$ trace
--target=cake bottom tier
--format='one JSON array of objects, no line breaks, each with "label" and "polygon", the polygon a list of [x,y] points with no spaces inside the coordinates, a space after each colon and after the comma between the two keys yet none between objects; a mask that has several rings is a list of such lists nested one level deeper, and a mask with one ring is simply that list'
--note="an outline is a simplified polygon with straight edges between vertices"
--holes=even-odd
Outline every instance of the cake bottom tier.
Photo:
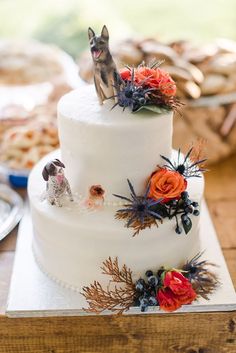
[{"label": "cake bottom tier", "polygon": [[[89,210],[82,206],[82,201],[77,190],[72,190],[75,196],[74,203],[66,199],[61,208],[51,205],[42,197],[46,186],[41,176],[42,170],[47,161],[54,158],[61,158],[59,151],[45,157],[33,170],[30,176],[28,190],[34,231],[33,244],[33,251],[39,265],[46,273],[59,282],[76,290],[80,291],[83,286],[88,285],[97,279],[102,284],[108,284],[108,277],[103,275],[101,269],[102,262],[109,257],[118,258],[120,264],[125,264],[132,270],[133,279],[137,279],[149,269],[154,271],[163,265],[167,267],[178,267],[197,253],[200,248],[199,231],[200,217],[191,216],[192,228],[187,235],[182,232],[179,236],[175,231],[176,224],[174,219],[166,219],[159,226],[144,230],[134,237],[131,229],[124,227],[124,221],[115,219],[115,212],[122,206],[111,204],[105,204],[103,208],[98,210]],[[191,199],[200,203],[202,198],[204,182],[203,178],[191,178],[188,183],[188,192]]]}]

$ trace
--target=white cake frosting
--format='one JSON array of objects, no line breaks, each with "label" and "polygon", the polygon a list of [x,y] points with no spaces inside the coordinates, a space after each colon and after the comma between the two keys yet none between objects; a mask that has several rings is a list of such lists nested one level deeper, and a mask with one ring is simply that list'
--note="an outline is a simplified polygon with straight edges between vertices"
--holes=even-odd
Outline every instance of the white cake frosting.
[{"label": "white cake frosting", "polygon": [[[121,200],[111,195],[115,193],[129,197],[130,192],[126,179],[130,179],[138,195],[142,195],[148,178],[158,164],[163,165],[160,154],[170,158],[177,155],[171,150],[172,132],[172,113],[158,115],[151,112],[139,112],[133,115],[128,109],[123,112],[120,106],[111,111],[112,103],[108,101],[100,107],[92,85],[71,92],[61,99],[58,106],[58,119],[61,150],[47,156],[35,166],[29,178],[28,188],[34,231],[33,248],[36,259],[45,272],[58,281],[79,291],[96,280],[107,285],[107,277],[101,274],[100,265],[109,257],[118,257],[120,264],[125,264],[132,269],[134,280],[143,275],[147,269],[155,270],[162,265],[177,267],[197,253],[200,249],[199,238],[199,217],[191,215],[192,229],[187,235],[183,233],[179,235],[175,232],[176,224],[175,220],[164,219],[163,223],[144,230],[133,238],[133,229],[125,227],[124,221],[115,219],[115,213],[120,208]],[[61,159],[66,167],[65,171],[74,195],[74,202],[65,199],[62,207],[52,206],[41,196],[45,193],[46,185],[42,177],[42,169],[48,161],[55,158]],[[85,208],[83,200],[88,194],[88,189],[95,184],[101,184],[105,192],[105,203],[101,209],[93,210]],[[189,178],[187,189],[190,199],[200,203],[203,194],[204,178]]]},{"label": "white cake frosting", "polygon": [[113,102],[107,100],[103,106],[99,105],[95,90],[91,84],[81,89],[75,90],[62,97],[58,105],[58,124],[62,159],[67,169],[67,174],[72,187],[82,195],[86,195],[90,186],[96,184],[101,184],[105,191],[107,200],[114,200],[113,193],[122,194],[126,191],[126,178],[132,179],[137,191],[143,193],[147,176],[162,162],[160,154],[170,158],[172,146],[172,112],[158,115],[149,111],[131,113],[128,107],[124,112],[120,106],[112,110]]}]

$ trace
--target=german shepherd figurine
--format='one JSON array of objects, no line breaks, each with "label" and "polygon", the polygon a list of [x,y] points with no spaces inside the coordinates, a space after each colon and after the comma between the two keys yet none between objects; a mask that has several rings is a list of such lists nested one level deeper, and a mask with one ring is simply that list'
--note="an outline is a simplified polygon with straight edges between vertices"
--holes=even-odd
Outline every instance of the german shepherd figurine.
[{"label": "german shepherd figurine", "polygon": [[109,46],[109,35],[107,27],[104,25],[101,32],[101,36],[97,35],[89,26],[88,31],[91,52],[94,64],[94,81],[97,94],[100,104],[102,105],[104,101],[109,98],[114,97],[115,103],[118,99],[115,97],[117,93],[116,88],[116,82],[119,76],[116,66],[110,53]]}]

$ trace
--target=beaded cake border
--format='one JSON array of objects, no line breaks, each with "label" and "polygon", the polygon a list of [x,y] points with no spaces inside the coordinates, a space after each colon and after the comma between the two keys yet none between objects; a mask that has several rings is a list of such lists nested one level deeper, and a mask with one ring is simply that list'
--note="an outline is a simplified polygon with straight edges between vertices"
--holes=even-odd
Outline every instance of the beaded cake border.
[{"label": "beaded cake border", "polygon": [[32,242],[31,248],[32,248],[33,257],[35,261],[36,264],[42,273],[48,277],[49,279],[53,281],[59,285],[63,288],[71,290],[76,293],[80,294],[81,290],[81,289],[66,282],[59,279],[59,278],[47,271],[40,261],[37,256]]}]

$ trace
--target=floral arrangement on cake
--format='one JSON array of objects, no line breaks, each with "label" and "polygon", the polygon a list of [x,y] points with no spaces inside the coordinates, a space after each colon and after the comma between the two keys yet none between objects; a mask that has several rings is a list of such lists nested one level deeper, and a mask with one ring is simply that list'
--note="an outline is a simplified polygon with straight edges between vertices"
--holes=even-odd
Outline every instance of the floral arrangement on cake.
[{"label": "floral arrangement on cake", "polygon": [[101,284],[96,280],[92,285],[83,287],[82,294],[89,304],[89,308],[84,309],[86,312],[99,314],[106,310],[110,311],[117,314],[121,314],[133,307],[140,307],[141,312],[147,311],[149,306],[159,306],[161,310],[168,312],[174,311],[178,309],[183,305],[187,305],[192,303],[196,300],[201,297],[208,300],[210,294],[212,294],[219,285],[219,281],[216,274],[208,268],[215,265],[205,260],[201,260],[202,253],[199,253],[188,261],[179,269],[162,267],[154,271],[148,269],[145,273],[145,278],[140,278],[136,281],[133,281],[131,269],[124,264],[120,269],[117,257],[113,261],[110,256],[102,265],[101,269],[103,274],[110,276],[111,278],[107,287],[103,288]]},{"label": "floral arrangement on cake", "polygon": [[90,48],[94,66],[94,79],[95,87],[100,105],[107,99],[114,99],[113,109],[117,106],[123,107],[123,109],[130,108],[131,112],[136,112],[142,109],[146,109],[151,110],[157,113],[162,113],[173,109],[178,111],[178,107],[183,105],[176,96],[176,86],[174,81],[169,74],[160,68],[162,61],[151,61],[149,64],[141,63],[137,68],[126,66],[118,70],[110,52],[109,45],[109,33],[107,28],[104,24],[100,34],[96,34],[90,26],[88,29],[88,33]]},{"label": "floral arrangement on cake", "polygon": [[110,98],[117,98],[113,108],[118,105],[124,108],[130,108],[132,112],[136,112],[142,109],[145,109],[160,113],[173,109],[178,111],[178,109],[182,104],[176,96],[176,85],[175,83],[168,73],[161,69],[160,68],[161,62],[156,61],[146,65],[144,62],[136,68],[132,68],[128,66],[125,67],[120,70],[118,76],[115,81],[115,86],[117,94]]},{"label": "floral arrangement on cake", "polygon": [[155,225],[161,224],[165,218],[172,219],[174,218],[176,222],[175,232],[180,235],[184,229],[185,235],[191,230],[192,226],[191,216],[198,216],[200,213],[198,208],[199,206],[197,202],[190,199],[187,191],[188,179],[192,177],[201,177],[201,173],[205,171],[204,165],[205,159],[200,158],[200,152],[197,151],[198,146],[192,147],[184,157],[181,157],[180,149],[178,152],[177,160],[171,160],[162,155],[161,157],[166,164],[158,166],[148,179],[148,183],[144,195],[137,195],[131,182],[128,179],[128,183],[130,190],[130,197],[114,194],[114,196],[124,201],[124,205],[122,209],[117,210],[115,217],[126,221],[125,226],[128,228],[133,228],[134,232],[133,236],[137,235],[140,231]]}]

